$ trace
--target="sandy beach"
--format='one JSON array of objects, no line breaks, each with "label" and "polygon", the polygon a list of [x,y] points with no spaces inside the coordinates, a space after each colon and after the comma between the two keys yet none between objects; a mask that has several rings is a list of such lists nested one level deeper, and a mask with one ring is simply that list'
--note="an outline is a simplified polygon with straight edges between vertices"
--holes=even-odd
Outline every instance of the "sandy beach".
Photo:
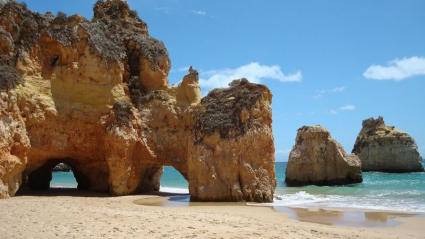
[{"label": "sandy beach", "polygon": [[[424,217],[390,213],[386,212],[370,212],[368,218],[372,220],[391,221],[399,222],[397,226],[381,227],[363,227],[356,222],[351,226],[338,226],[329,221],[329,215],[335,215],[333,211],[323,210],[310,210],[292,211],[278,210],[268,207],[246,206],[240,203],[236,204],[222,203],[193,204],[186,206],[166,204],[169,199],[167,194],[157,195],[140,195],[117,197],[110,197],[105,194],[78,191],[73,189],[56,189],[29,195],[23,195],[0,201],[0,238],[115,238],[424,238]],[[314,222],[303,222],[295,220],[298,213],[298,219],[311,218]],[[324,218],[324,223],[317,223],[320,218]],[[343,211],[339,211],[335,214],[340,216]],[[143,202],[147,205],[135,204]]]}]

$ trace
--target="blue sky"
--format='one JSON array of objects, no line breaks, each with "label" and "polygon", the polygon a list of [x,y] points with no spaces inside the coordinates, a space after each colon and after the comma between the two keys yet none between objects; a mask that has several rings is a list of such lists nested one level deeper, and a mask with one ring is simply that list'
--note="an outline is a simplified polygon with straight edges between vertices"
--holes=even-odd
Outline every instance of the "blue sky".
[{"label": "blue sky", "polygon": [[[362,122],[366,118],[382,115],[387,123],[411,134],[417,142],[421,155],[425,156],[425,1],[421,0],[356,0],[338,1],[334,0],[312,1],[300,0],[286,1],[282,0],[266,1],[243,0],[223,1],[183,0],[128,0],[130,5],[148,25],[151,36],[163,41],[168,49],[173,66],[169,75],[170,83],[178,83],[191,65],[201,73],[201,86],[205,95],[211,88],[226,86],[232,78],[246,77],[250,80],[267,85],[273,93],[273,125],[277,161],[287,161],[288,154],[295,142],[296,130],[304,125],[321,125],[329,129],[333,138],[340,142],[347,152],[351,152]],[[43,13],[49,10],[55,13],[62,11],[70,15],[77,13],[91,19],[94,1],[80,0],[68,1],[28,0],[27,4],[30,9]]]}]

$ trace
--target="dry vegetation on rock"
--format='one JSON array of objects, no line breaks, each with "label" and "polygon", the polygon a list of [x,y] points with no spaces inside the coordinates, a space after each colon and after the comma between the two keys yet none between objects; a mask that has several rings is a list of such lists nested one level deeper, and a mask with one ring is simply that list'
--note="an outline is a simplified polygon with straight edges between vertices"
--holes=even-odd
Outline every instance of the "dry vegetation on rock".
[{"label": "dry vegetation on rock", "polygon": [[249,83],[247,79],[243,78],[244,79],[235,80],[229,84],[230,88],[220,89],[214,89],[205,97],[201,101],[203,109],[196,117],[196,122],[194,130],[195,133],[210,135],[219,132],[221,138],[228,138],[243,135],[248,127],[253,127],[247,122],[242,122],[239,116],[243,110],[250,110],[262,94],[264,90],[265,86]]}]

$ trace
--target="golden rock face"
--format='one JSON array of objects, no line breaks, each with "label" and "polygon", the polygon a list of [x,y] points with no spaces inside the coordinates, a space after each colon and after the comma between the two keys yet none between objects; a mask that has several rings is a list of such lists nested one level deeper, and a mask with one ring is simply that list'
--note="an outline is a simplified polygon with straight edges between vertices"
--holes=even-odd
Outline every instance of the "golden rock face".
[{"label": "golden rock face", "polygon": [[393,126],[386,126],[382,116],[381,116],[376,119],[372,118],[364,120],[362,124],[363,127],[357,137],[353,151],[362,161],[362,171],[369,171],[396,172],[420,172],[424,171],[422,164],[422,159],[419,154],[415,140],[407,133],[397,129]]},{"label": "golden rock face", "polygon": [[286,171],[286,176],[285,181],[289,186],[310,185],[341,185],[362,182],[361,160],[356,155],[352,154],[347,154],[341,144],[332,138],[329,131],[325,128],[321,126],[304,126],[297,131],[296,142],[290,153]]},{"label": "golden rock face", "polygon": [[[275,185],[273,133],[271,126],[271,93],[266,87],[239,80],[229,88],[222,90],[227,97],[238,101],[219,110],[230,118],[230,124],[220,126],[220,122],[200,123],[207,118],[220,119],[219,115],[210,110],[211,102],[217,103],[220,95],[209,95],[203,102],[196,72],[192,69],[177,86],[168,86],[168,75],[171,65],[167,50],[162,42],[149,36],[146,24],[130,9],[125,1],[114,0],[97,3],[94,8],[95,18],[90,22],[78,15],[53,17],[49,12],[43,15],[29,11],[26,7],[16,2],[9,2],[0,11],[0,68],[0,77],[3,83],[0,88],[0,198],[12,197],[19,188],[45,189],[49,187],[52,168],[60,162],[70,165],[78,182],[78,188],[109,192],[114,195],[125,195],[159,189],[159,183],[164,164],[173,166],[188,180],[190,193],[193,199],[207,201],[245,201],[272,202]],[[253,94],[249,101],[242,101],[240,91]],[[7,66],[17,71],[17,78],[11,77]],[[215,125],[207,131],[197,127]]]}]

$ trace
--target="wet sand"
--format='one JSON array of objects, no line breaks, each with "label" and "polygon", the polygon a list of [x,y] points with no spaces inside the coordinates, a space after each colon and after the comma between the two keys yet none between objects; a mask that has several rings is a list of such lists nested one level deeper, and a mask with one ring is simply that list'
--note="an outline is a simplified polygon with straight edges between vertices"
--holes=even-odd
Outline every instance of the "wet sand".
[{"label": "wet sand", "polygon": [[286,212],[291,214],[290,218],[298,221],[316,223],[326,225],[353,227],[367,227],[371,228],[380,227],[395,227],[403,224],[403,222],[396,219],[412,217],[424,217],[420,214],[410,213],[386,212],[374,211],[349,211],[326,209],[315,209],[295,208],[275,207],[276,211],[281,212]]},{"label": "wet sand", "polygon": [[[372,228],[377,227],[395,227],[403,224],[403,222],[395,219],[411,217],[424,217],[424,214],[412,213],[389,212],[377,211],[358,211],[351,209],[339,209],[303,208],[275,207],[269,207],[278,212],[290,214],[289,218],[297,221],[315,223],[326,225],[353,227],[368,227]],[[147,206],[166,207],[178,207],[221,206],[240,206],[251,207],[257,204],[237,203],[218,203],[190,202],[190,196],[186,194],[177,194],[157,193],[158,197],[136,200],[134,203]]]},{"label": "wet sand", "polygon": [[[350,210],[331,211],[316,209],[305,210],[273,208],[269,207],[247,206],[241,203],[189,203],[184,195],[162,194],[113,197],[103,194],[64,189],[35,192],[0,201],[0,238],[50,238],[54,237],[67,238],[210,238],[424,238],[424,228],[425,218],[411,215],[404,215],[387,212],[377,212],[358,214],[350,214]],[[366,224],[377,221],[390,222],[383,226],[363,227],[355,221],[362,221]],[[341,221],[345,220],[354,225],[336,225]],[[145,201],[145,205],[136,204]],[[396,225],[389,221],[396,221]]]}]

